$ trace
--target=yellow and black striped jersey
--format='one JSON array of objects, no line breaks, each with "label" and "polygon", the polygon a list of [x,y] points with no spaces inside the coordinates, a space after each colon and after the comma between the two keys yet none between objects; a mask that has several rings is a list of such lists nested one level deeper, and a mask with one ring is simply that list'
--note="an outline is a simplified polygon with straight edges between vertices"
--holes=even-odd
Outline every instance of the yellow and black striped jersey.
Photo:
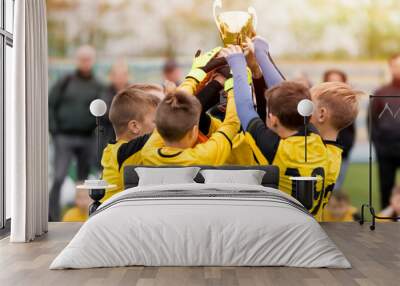
[{"label": "yellow and black striped jersey", "polygon": [[[342,157],[343,148],[338,144],[334,141],[324,141],[327,149],[328,157],[328,172],[326,176],[325,183],[326,186],[324,195],[322,209],[325,209],[325,207],[328,203],[338,177],[340,172]],[[318,220],[322,220],[322,217],[319,217]]]},{"label": "yellow and black striped jersey", "polygon": [[316,184],[316,191],[314,194],[314,202],[310,213],[317,217],[322,210],[323,196],[325,188],[325,182],[329,169],[328,153],[326,148],[322,139],[313,126],[309,126],[309,131],[307,135],[307,163],[305,160],[305,144],[304,131],[300,131],[296,134],[287,138],[281,138],[274,132],[266,127],[265,123],[258,117],[252,120],[247,128],[246,137],[253,150],[258,161],[261,165],[271,164],[279,167],[280,171],[280,176],[279,189],[288,194],[294,196],[294,182],[290,181],[290,177],[307,176],[319,177],[319,179]]},{"label": "yellow and black striped jersey", "polygon": [[244,132],[240,131],[234,138],[233,140],[233,144],[231,156],[228,158],[225,164],[228,165],[254,166],[259,164],[251,146],[247,140]]},{"label": "yellow and black striped jersey", "polygon": [[104,201],[113,195],[119,192],[123,189],[123,180],[119,170],[118,162],[117,158],[118,150],[122,144],[127,142],[119,139],[118,141],[114,141],[109,143],[103,151],[101,162],[102,168],[102,179],[106,181],[109,185],[116,185],[117,187],[113,189],[107,189],[104,198],[101,200]]},{"label": "yellow and black striped jersey", "polygon": [[[119,141],[110,143],[105,149],[103,153],[102,163],[103,167],[103,177],[108,183],[117,185],[117,188],[112,190],[107,190],[104,200],[117,193],[123,190],[123,170],[126,165],[139,165],[143,164],[143,158],[141,154],[141,150],[145,143],[149,140],[149,145],[156,147],[163,147],[164,145],[162,138],[157,134],[154,136],[146,135],[127,142]],[[200,131],[206,130],[203,132],[206,133],[214,129],[214,124],[211,119],[206,116],[203,116],[203,120],[200,120]],[[203,92],[213,94],[223,87],[215,84],[209,84],[207,89]],[[197,83],[191,78],[185,80],[186,86],[191,87],[194,92]],[[199,140],[201,143],[201,138],[199,135]]]},{"label": "yellow and black striped jersey", "polygon": [[[232,150],[231,154],[226,161],[224,165],[238,165],[247,166],[258,165],[258,163],[251,146],[248,142],[243,131],[239,131],[239,133],[233,138],[232,143]],[[210,124],[209,131],[207,135],[208,137],[219,128],[222,123],[221,120],[209,115],[210,119]]]},{"label": "yellow and black striped jersey", "polygon": [[152,143],[163,139],[161,137],[155,130],[152,135],[154,138],[149,141],[142,150],[143,162],[144,165],[180,165],[184,166],[193,165],[223,165],[229,156],[230,156],[233,145],[232,140],[239,130],[240,124],[237,116],[233,93],[228,96],[228,103],[226,117],[224,121],[214,133],[210,137],[206,142],[198,144],[191,148],[184,148],[186,149],[164,146],[159,146]]},{"label": "yellow and black striped jersey", "polygon": [[150,137],[150,135],[144,135],[128,142],[123,140],[114,141],[109,143],[104,150],[102,156],[101,162],[103,171],[102,172],[102,179],[106,181],[107,183],[112,185],[116,185],[117,187],[112,189],[106,190],[105,197],[101,200],[104,201],[124,189],[123,168],[126,165],[138,165],[142,163],[142,158],[140,152],[143,147]]}]

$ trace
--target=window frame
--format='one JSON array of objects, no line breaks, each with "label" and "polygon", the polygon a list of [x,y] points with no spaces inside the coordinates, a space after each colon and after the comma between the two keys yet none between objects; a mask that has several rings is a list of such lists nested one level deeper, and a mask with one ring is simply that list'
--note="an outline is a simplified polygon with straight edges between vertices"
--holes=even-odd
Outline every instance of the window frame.
[{"label": "window frame", "polygon": [[[10,229],[10,219],[7,219],[6,214],[6,202],[5,175],[4,173],[5,169],[5,121],[5,111],[6,83],[5,79],[6,73],[6,60],[9,55],[6,54],[7,46],[13,49],[13,34],[6,30],[6,17],[11,17],[8,15],[6,16],[6,0],[0,0],[0,11],[1,15],[0,28],[0,64],[1,62],[0,71],[0,237],[8,234]],[[15,0],[11,0],[13,7],[12,12],[13,10],[14,15],[11,16],[14,20],[15,13]]]}]

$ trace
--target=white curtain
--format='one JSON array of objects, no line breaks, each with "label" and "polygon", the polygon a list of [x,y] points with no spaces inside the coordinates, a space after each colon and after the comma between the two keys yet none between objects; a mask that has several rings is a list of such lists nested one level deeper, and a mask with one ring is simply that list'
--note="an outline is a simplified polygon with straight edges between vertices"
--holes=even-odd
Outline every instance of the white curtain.
[{"label": "white curtain", "polygon": [[11,190],[11,231],[10,242],[28,242],[47,232],[48,224],[47,150],[48,146],[48,107],[47,28],[45,0],[15,0],[14,49],[13,90],[12,96],[6,99],[6,187]]}]

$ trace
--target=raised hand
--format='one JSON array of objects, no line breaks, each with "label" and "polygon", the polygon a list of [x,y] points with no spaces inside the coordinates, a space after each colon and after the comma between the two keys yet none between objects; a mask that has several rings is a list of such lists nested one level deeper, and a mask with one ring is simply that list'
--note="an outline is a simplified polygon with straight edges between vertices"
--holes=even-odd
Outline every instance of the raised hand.
[{"label": "raised hand", "polygon": [[267,88],[270,88],[276,85],[285,80],[284,77],[275,64],[272,59],[269,52],[269,45],[267,41],[263,38],[259,36],[253,38],[254,47],[256,60],[262,71],[262,74],[264,78]]},{"label": "raised hand", "polygon": [[256,59],[255,54],[255,49],[253,41],[249,38],[247,38],[245,43],[244,41],[243,46],[244,53],[246,57],[246,61],[248,66],[249,67],[254,78],[258,78],[257,79],[262,77],[262,73]]},{"label": "raised hand", "polygon": [[198,50],[195,55],[192,66],[192,70],[196,69],[200,69],[207,73],[221,66],[226,64],[226,60],[225,59],[218,56],[222,48],[221,47],[217,47],[203,54],[201,54],[201,50]]},{"label": "raised hand", "polygon": [[[193,60],[192,67],[190,71],[186,77],[186,79],[191,79],[189,78],[195,79],[197,83],[201,83],[207,78],[208,74],[217,68],[226,64],[226,59],[218,56],[218,55],[222,48],[221,47],[217,47],[213,49],[203,54],[202,54],[200,50],[197,51]],[[195,93],[194,89],[193,91],[188,93]],[[182,85],[179,87],[182,88]]]},{"label": "raised hand", "polygon": [[236,45],[228,45],[228,47],[224,48],[220,51],[220,56],[226,58],[235,54],[242,54],[243,52],[240,46]]},{"label": "raised hand", "polygon": [[259,51],[261,51],[265,53],[269,53],[269,45],[266,39],[265,39],[260,36],[257,36],[252,39],[252,40],[254,44],[254,52],[257,53]]},{"label": "raised hand", "polygon": [[164,86],[164,93],[167,94],[175,92],[175,91],[177,87],[175,83],[171,81],[167,80],[165,80],[163,84]]}]

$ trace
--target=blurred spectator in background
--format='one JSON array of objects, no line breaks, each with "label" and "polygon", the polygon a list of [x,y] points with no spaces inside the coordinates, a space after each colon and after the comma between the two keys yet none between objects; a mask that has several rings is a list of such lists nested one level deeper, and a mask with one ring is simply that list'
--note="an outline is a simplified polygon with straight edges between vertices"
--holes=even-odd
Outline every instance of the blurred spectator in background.
[{"label": "blurred spectator in background", "polygon": [[333,193],[327,205],[324,210],[323,217],[323,222],[351,222],[359,219],[356,208],[351,205],[348,195],[341,191]]},{"label": "blurred spectator in background", "polygon": [[[88,217],[89,207],[93,200],[89,197],[88,190],[84,189],[76,189],[74,204],[74,207],[70,208],[65,214],[63,217],[62,221],[65,222],[82,222],[86,221]],[[76,184],[83,184],[83,182],[79,183]]]},{"label": "blurred spectator in background", "polygon": [[167,59],[165,63],[164,64],[162,72],[163,72],[163,79],[171,82],[175,83],[176,86],[179,86],[181,82],[182,78],[182,72],[181,68],[177,62],[173,59]]},{"label": "blurred spectator in background", "polygon": [[95,145],[93,134],[96,125],[94,117],[90,114],[89,107],[92,100],[99,98],[102,92],[102,85],[95,77],[92,70],[95,62],[96,51],[90,46],[82,46],[77,50],[76,57],[76,70],[72,73],[67,75],[59,80],[52,88],[49,95],[49,126],[55,148],[55,161],[54,165],[55,171],[54,181],[50,191],[49,204],[49,217],[50,221],[58,221],[60,218],[60,208],[59,203],[61,187],[67,174],[72,159],[77,158],[77,176],[78,180],[83,180],[87,178],[90,170],[90,167],[94,165]]},{"label": "blurred spectator in background", "polygon": [[[400,185],[399,185],[395,187],[394,186],[390,200],[390,204],[388,207],[381,211],[382,212],[378,215],[381,217],[399,217],[400,215]],[[395,219],[394,221],[400,221],[399,219]],[[381,220],[384,221],[389,221],[387,220]]]},{"label": "blurred spectator in background", "polygon": [[310,88],[314,85],[313,84],[311,80],[306,72],[300,71],[301,72],[297,72],[295,76],[293,77],[292,81],[298,82],[298,83],[302,84],[308,88]]},{"label": "blurred spectator in background", "polygon": [[101,119],[103,131],[101,142],[102,147],[101,149],[102,151],[110,141],[115,140],[115,133],[112,125],[109,119],[109,110],[113,99],[116,94],[125,88],[129,86],[129,78],[130,78],[128,65],[125,60],[120,59],[115,62],[112,66],[109,74],[110,82],[109,86],[105,89],[101,97],[106,103],[107,107],[107,111],[105,115]]},{"label": "blurred spectator in background", "polygon": [[389,204],[392,189],[395,184],[396,171],[400,166],[400,78],[400,54],[397,54],[389,59],[389,66],[392,77],[392,82],[382,87],[376,91],[374,95],[378,97],[393,96],[397,98],[374,98],[371,104],[371,111],[372,115],[371,122],[371,138],[375,148],[378,163],[381,198],[381,207],[386,208]]},{"label": "blurred spectator in background", "polygon": [[[350,162],[349,157],[350,157],[350,153],[354,145],[356,136],[356,128],[355,122],[344,129],[340,131],[337,139],[338,144],[343,147],[342,160],[340,172],[338,178],[336,182],[334,191],[338,191],[338,190],[342,189],[343,185]],[[347,83],[347,75],[343,71],[335,69],[331,69],[326,71],[323,76],[323,82],[340,82]]]},{"label": "blurred spectator in background", "polygon": [[346,83],[348,82],[347,75],[346,73],[340,70],[336,69],[332,69],[325,71],[325,72],[323,76],[323,82],[339,82]]}]

